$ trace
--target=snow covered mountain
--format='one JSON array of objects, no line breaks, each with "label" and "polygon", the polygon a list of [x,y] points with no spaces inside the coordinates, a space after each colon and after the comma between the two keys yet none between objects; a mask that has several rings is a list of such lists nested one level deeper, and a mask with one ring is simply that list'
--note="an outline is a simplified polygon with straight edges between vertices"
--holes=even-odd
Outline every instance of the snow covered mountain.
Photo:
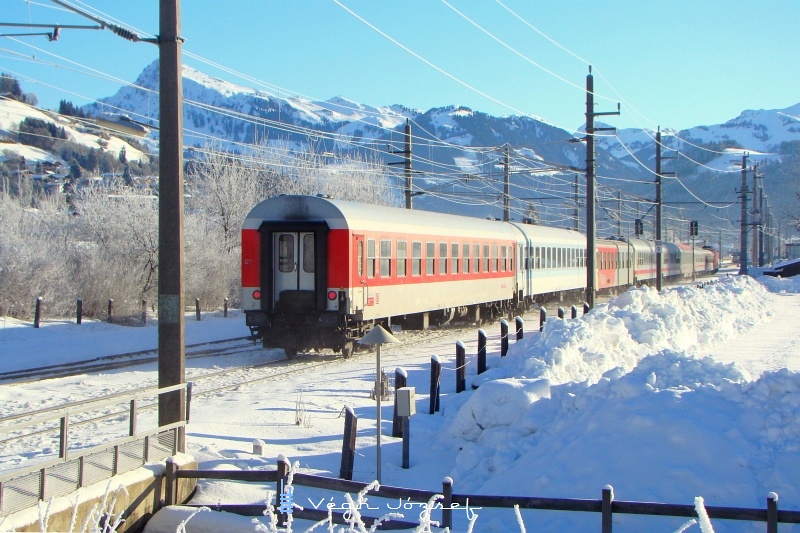
[{"label": "snow covered mountain", "polygon": [[[324,101],[282,96],[217,79],[184,64],[183,73],[185,144],[200,147],[213,143],[234,151],[245,151],[254,143],[277,143],[296,147],[313,141],[319,150],[334,152],[354,150],[391,164],[401,161],[404,125],[409,121],[414,139],[412,148],[415,190],[428,191],[414,199],[415,205],[426,209],[495,217],[502,217],[502,154],[499,148],[507,143],[512,147],[511,196],[524,199],[515,202],[516,213],[536,216],[560,198],[565,205],[574,195],[574,177],[582,172],[586,158],[584,145],[568,132],[532,116],[495,116],[456,105],[422,111],[398,105],[379,107],[355,102],[339,96]],[[782,143],[800,141],[800,103],[782,110],[748,110],[724,124],[700,126],[680,131],[662,129],[663,144],[682,153],[678,160],[666,160],[663,171],[675,171],[681,179],[665,182],[665,200],[681,201],[736,202],[742,152],[749,153],[748,164],[760,163],[759,171],[768,174],[764,182],[777,216],[786,218],[794,209],[795,195],[780,193],[797,186],[779,166]],[[652,187],[655,152],[654,130],[620,129],[614,135],[597,139],[597,181],[606,187],[606,202],[616,197],[617,188],[646,200],[655,196]],[[90,116],[129,115],[132,120],[158,128],[158,61],[147,66],[134,83],[96,104],[82,108]],[[541,217],[544,223],[571,225],[568,214],[556,219]],[[563,170],[547,173],[537,168],[537,162],[555,165]],[[736,224],[730,213],[714,213]],[[664,156],[676,155],[665,148]],[[158,130],[153,128],[151,136],[157,138]]]}]

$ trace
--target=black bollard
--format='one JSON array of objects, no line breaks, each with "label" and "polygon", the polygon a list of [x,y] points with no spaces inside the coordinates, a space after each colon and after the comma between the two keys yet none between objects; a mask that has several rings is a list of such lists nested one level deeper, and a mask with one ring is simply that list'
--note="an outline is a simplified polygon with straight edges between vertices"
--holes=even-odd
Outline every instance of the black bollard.
[{"label": "black bollard", "polygon": [[456,344],[456,392],[459,393],[466,390],[466,365],[465,346],[460,340]]},{"label": "black bollard", "polygon": [[76,301],[76,324],[81,325],[82,323],[83,305],[83,301],[79,297]]},{"label": "black bollard", "polygon": [[340,473],[339,478],[347,480],[352,480],[354,466],[355,450],[357,427],[357,417],[352,409],[349,406],[345,408],[345,426],[343,440],[340,468]]},{"label": "black bollard", "polygon": [[501,319],[500,323],[501,331],[501,357],[506,356],[508,349],[508,323],[505,319]]},{"label": "black bollard", "polygon": [[520,317],[515,317],[516,337],[517,341],[524,339],[524,320]]},{"label": "black bollard", "polygon": [[557,310],[557,314],[558,318],[564,320],[565,312],[564,310],[560,305]]},{"label": "black bollard", "polygon": [[478,359],[478,374],[484,373],[487,369],[486,362],[486,349],[487,339],[485,331],[482,329],[478,329],[478,351],[477,355]]},{"label": "black bollard", "polygon": [[547,311],[544,307],[540,307],[540,319],[539,317],[540,325],[539,330],[542,331],[546,320]]},{"label": "black bollard", "polygon": [[441,364],[438,357],[434,355],[431,359],[430,394],[430,410],[429,414],[433,414],[440,409],[440,403],[439,399],[440,391]]},{"label": "black bollard", "polygon": [[571,318],[576,320],[578,311],[577,309],[577,306],[573,305],[571,307]]},{"label": "black bollard", "polygon": [[41,307],[42,299],[41,297],[37,297],[35,305],[35,310],[33,328],[40,328],[41,312]]},{"label": "black bollard", "polygon": [[[398,416],[397,411],[397,396],[395,393],[394,401],[394,405],[392,425],[392,437],[399,437],[403,436],[403,428],[402,417]],[[395,369],[395,390],[407,386],[407,373],[404,368],[399,367]]]}]

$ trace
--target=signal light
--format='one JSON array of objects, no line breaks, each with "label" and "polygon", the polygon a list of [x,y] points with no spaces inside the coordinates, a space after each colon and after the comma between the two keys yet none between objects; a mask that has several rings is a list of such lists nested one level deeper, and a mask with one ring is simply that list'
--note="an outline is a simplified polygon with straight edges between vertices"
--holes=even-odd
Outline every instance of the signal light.
[{"label": "signal light", "polygon": [[328,299],[331,301],[333,301],[337,299],[337,295],[336,291],[329,291],[327,294]]},{"label": "signal light", "polygon": [[261,291],[259,290],[254,290],[252,294],[252,297],[257,300],[259,300],[261,297]]}]

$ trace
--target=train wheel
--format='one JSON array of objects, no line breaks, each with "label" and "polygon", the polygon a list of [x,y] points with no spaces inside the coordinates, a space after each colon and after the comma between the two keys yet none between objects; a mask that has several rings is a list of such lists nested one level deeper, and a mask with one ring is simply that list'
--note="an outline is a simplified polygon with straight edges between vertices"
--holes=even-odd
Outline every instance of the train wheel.
[{"label": "train wheel", "polygon": [[345,359],[349,359],[352,355],[354,351],[354,347],[355,347],[354,341],[347,341],[343,346],[341,352],[342,350],[342,354]]},{"label": "train wheel", "polygon": [[285,355],[287,359],[292,360],[296,358],[298,352],[298,348],[295,346],[285,346],[284,349]]}]

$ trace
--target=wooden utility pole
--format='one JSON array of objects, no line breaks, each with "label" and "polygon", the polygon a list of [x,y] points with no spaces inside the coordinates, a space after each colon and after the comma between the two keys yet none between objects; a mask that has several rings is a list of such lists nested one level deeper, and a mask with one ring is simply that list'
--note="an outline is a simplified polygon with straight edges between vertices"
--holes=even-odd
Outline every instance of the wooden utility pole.
[{"label": "wooden utility pole", "polygon": [[[185,383],[185,350],[183,272],[184,259],[183,250],[184,235],[183,216],[182,95],[182,71],[180,25],[180,0],[160,0],[160,32],[158,38],[160,66],[159,109],[160,119],[159,160],[159,262],[158,303],[158,381],[161,388]],[[185,420],[185,390],[159,395],[158,425],[165,425]],[[179,431],[178,451],[185,452],[185,432]]]}]

